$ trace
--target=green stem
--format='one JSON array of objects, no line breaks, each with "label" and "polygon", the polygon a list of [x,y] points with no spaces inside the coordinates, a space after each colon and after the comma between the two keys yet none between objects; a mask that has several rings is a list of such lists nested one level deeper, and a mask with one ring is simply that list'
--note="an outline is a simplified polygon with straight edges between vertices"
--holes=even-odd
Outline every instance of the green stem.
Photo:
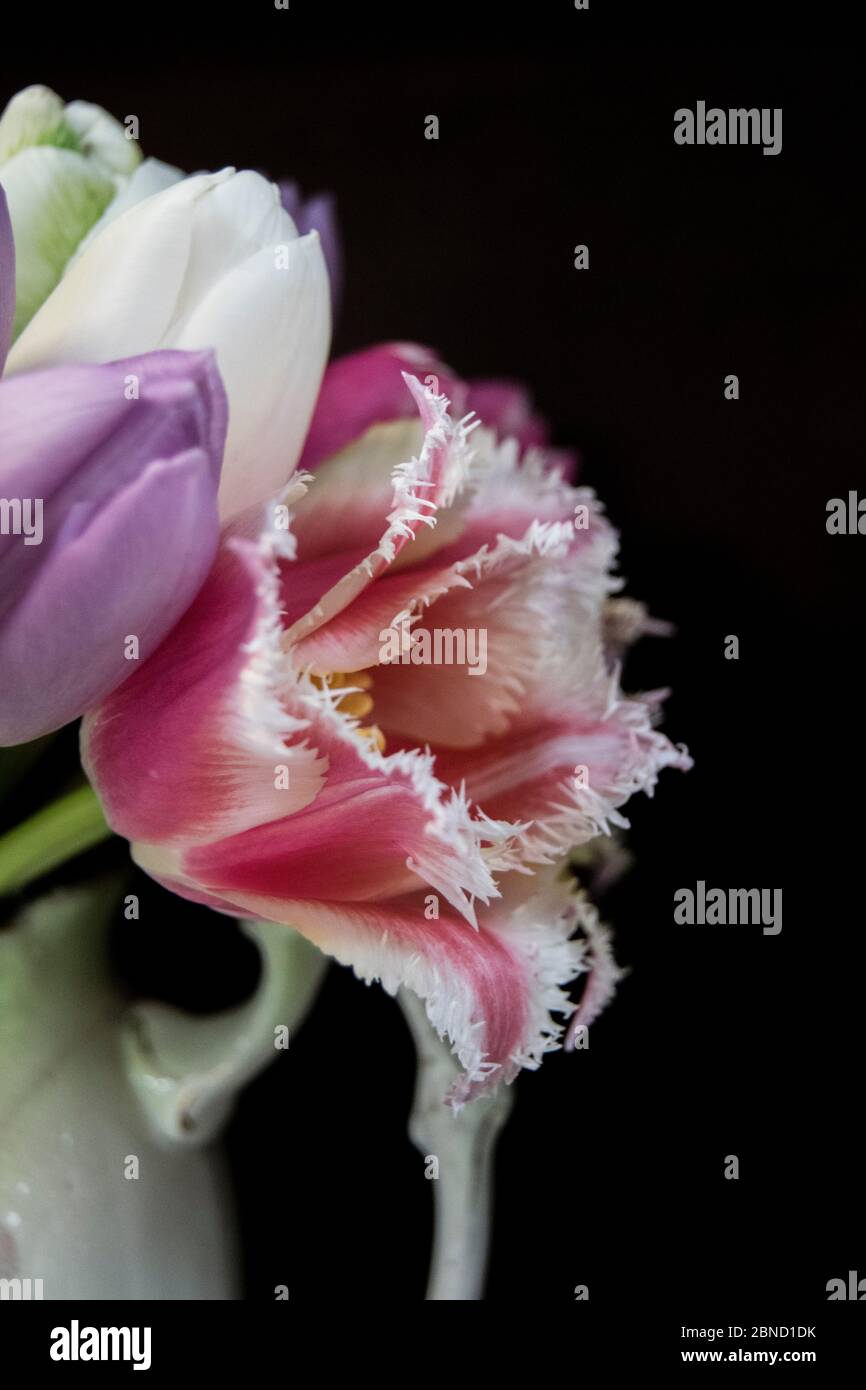
[{"label": "green stem", "polygon": [[42,809],[27,820],[0,837],[0,895],[14,892],[45,875],[53,869],[109,837],[112,833],[105,820],[98,800],[90,786],[85,784]]}]

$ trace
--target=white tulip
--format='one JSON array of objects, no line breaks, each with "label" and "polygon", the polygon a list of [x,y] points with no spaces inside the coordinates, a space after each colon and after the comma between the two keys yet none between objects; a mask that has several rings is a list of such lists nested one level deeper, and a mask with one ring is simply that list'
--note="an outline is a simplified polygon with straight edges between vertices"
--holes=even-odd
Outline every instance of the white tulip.
[{"label": "white tulip", "polygon": [[109,224],[138,203],[182,180],[186,176],[182,170],[153,158],[146,158],[135,170],[126,182],[122,190],[115,196],[102,215],[78,246],[74,256],[79,256],[95,237]]},{"label": "white tulip", "polygon": [[137,142],[127,138],[124,128],[101,108],[81,101],[65,105],[57,95],[45,87],[32,86],[15,95],[0,117],[0,183],[5,191],[16,244],[16,310],[13,334],[20,332],[57,283],[80,242],[123,189],[141,157]]},{"label": "white tulip", "polygon": [[229,399],[229,426],[220,496],[221,511],[225,519],[282,490],[296,464],[314,406],[330,343],[329,279],[316,232],[299,239],[294,223],[281,206],[278,189],[256,173],[228,171],[191,177],[153,194],[112,220],[82,248],[61,281],[11,349],[6,374],[64,362],[101,362],[163,348],[213,348]]}]

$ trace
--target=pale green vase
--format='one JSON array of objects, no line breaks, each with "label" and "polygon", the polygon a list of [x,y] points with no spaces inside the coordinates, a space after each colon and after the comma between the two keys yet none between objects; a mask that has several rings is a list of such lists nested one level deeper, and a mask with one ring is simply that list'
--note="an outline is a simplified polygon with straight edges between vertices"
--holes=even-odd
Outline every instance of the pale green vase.
[{"label": "pale green vase", "polygon": [[237,1243],[232,1205],[219,1152],[211,1145],[243,1084],[271,1060],[307,1010],[324,968],[324,958],[288,928],[247,925],[262,950],[263,975],[254,999],[237,1010],[199,1020],[160,1005],[129,1006],[109,974],[105,956],[107,926],[118,909],[116,891],[105,885],[65,891],[41,899],[0,931],[0,1282],[0,1295],[52,1299],[231,1299],[239,1296]]}]

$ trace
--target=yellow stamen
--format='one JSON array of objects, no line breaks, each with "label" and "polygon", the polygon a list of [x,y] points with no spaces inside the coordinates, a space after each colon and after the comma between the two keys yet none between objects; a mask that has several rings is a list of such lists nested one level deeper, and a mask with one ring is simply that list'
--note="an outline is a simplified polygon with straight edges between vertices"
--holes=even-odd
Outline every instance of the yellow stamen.
[{"label": "yellow stamen", "polygon": [[[363,718],[371,712],[374,706],[374,701],[371,695],[366,693],[372,689],[373,681],[371,674],[367,671],[335,672],[322,676],[313,675],[311,679],[317,688],[339,690],[348,688],[349,692],[338,700],[336,706],[339,711],[351,718]],[[356,729],[356,732],[376,746],[380,752],[384,752],[386,739],[377,725],[367,725]]]},{"label": "yellow stamen", "polygon": [[370,713],[373,708],[373,700],[370,695],[362,692],[355,692],[345,696],[339,701],[338,708],[350,717],[361,718]]}]

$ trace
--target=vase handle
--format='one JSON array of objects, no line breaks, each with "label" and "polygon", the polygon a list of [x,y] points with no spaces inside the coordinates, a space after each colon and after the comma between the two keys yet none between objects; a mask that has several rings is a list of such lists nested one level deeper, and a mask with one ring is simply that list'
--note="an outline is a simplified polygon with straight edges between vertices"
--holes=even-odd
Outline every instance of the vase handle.
[{"label": "vase handle", "polygon": [[262,976],[254,996],[242,1006],[213,1017],[198,1018],[161,1003],[147,1002],[131,1006],[123,1019],[122,1038],[125,1071],[156,1139],[166,1145],[192,1148],[209,1142],[227,1120],[240,1089],[288,1046],[291,1036],[309,1010],[327,964],[327,958],[291,927],[263,922],[243,922],[243,928],[256,942],[262,955]]}]

